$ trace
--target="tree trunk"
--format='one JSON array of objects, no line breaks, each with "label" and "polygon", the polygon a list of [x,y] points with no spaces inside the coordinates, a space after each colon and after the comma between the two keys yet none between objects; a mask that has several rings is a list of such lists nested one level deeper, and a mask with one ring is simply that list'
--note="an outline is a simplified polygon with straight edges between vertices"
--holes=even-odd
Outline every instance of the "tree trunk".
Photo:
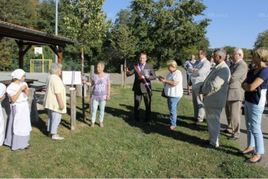
[{"label": "tree trunk", "polygon": [[157,56],[157,70],[161,69],[162,57],[162,56],[160,52]]}]

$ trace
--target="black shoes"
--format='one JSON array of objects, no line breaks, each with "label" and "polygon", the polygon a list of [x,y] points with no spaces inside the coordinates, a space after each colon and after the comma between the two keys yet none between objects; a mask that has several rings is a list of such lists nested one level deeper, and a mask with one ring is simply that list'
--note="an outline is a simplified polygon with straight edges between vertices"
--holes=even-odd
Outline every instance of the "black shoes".
[{"label": "black shoes", "polygon": [[239,154],[243,155],[254,154],[254,150],[254,149],[247,152],[239,151]]},{"label": "black shoes", "polygon": [[231,131],[230,133],[228,129],[225,129],[223,132],[227,134],[231,134]]},{"label": "black shoes", "polygon": [[232,136],[227,139],[229,140],[237,140],[238,138],[239,137]]},{"label": "black shoes", "polygon": [[253,164],[261,161],[262,160],[262,156],[260,156],[257,160],[253,161],[249,160],[251,159],[246,160],[246,163],[250,163]]}]

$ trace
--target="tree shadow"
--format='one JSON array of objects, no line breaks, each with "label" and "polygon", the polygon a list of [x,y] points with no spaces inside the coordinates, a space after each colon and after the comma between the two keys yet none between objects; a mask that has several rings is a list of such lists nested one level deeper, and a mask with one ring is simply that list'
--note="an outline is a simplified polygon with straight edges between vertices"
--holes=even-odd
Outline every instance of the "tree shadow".
[{"label": "tree shadow", "polygon": [[[178,115],[177,117],[181,120],[177,120],[177,125],[180,126],[191,129],[192,130],[203,131],[207,131],[207,127],[201,124],[197,125],[195,122],[194,118],[193,117],[185,116]],[[205,120],[204,121],[205,123]]]},{"label": "tree shadow", "polygon": [[[169,118],[166,117],[169,115],[163,115],[162,113],[156,112],[152,112],[151,117],[152,120],[153,118],[153,123],[146,123],[141,121],[139,122],[134,121],[134,113],[133,115],[134,107],[132,106],[127,105],[123,104],[119,105],[126,108],[126,110],[113,108],[111,107],[106,107],[106,108],[105,112],[110,114],[115,117],[121,118],[129,125],[133,127],[137,127],[141,129],[145,134],[150,134],[155,133],[181,141],[197,146],[206,148],[208,141],[195,136],[190,135],[177,130],[175,131],[170,131],[167,125],[169,122]],[[198,126],[200,125],[195,126],[190,123],[187,123],[184,118],[184,120],[179,120],[178,123],[181,126],[192,129],[199,130],[207,130],[206,126]],[[237,151],[239,151],[239,149],[235,148],[235,152],[229,149],[228,150],[228,146],[223,146],[223,150],[219,150],[226,153],[234,155],[237,155]],[[144,110],[140,109],[140,115],[145,114]]]}]

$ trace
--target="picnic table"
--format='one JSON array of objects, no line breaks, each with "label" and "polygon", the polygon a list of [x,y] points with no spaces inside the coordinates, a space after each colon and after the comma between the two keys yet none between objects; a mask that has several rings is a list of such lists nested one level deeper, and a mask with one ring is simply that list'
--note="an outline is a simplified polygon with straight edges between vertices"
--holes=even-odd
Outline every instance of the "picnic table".
[{"label": "picnic table", "polygon": [[[33,84],[35,80],[36,81],[39,81],[35,79],[25,79],[25,81],[28,85],[29,86]],[[7,86],[12,83],[12,80],[4,80],[0,81],[0,83],[2,83],[6,85]]]}]

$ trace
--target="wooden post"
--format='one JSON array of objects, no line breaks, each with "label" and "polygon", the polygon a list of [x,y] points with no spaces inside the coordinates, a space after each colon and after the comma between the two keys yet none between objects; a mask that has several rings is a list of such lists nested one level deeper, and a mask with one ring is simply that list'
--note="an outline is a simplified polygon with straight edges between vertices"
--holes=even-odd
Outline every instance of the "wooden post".
[{"label": "wooden post", "polygon": [[52,50],[58,57],[58,63],[62,64],[63,58],[63,56],[62,47],[58,47],[55,45],[49,45],[49,46]]},{"label": "wooden post", "polygon": [[[90,80],[94,75],[94,65],[91,65],[90,68]],[[90,100],[89,104],[90,108],[90,112],[89,112],[91,115],[92,108],[92,104],[91,95],[88,96],[90,96]],[[93,93],[92,92],[92,87],[88,87],[90,88],[87,90],[89,90],[89,94]]]},{"label": "wooden post", "polygon": [[32,46],[33,45],[28,45],[24,51],[24,47],[23,49],[24,45],[23,41],[16,41],[17,44],[19,48],[19,68],[22,69],[23,69],[23,65],[24,61],[23,58],[24,56],[27,52]]},{"label": "wooden post", "polygon": [[[84,106],[85,102],[85,86],[83,83],[81,87],[82,87],[82,115],[83,113],[82,117],[83,115],[83,120],[86,121],[85,112],[85,106],[84,108],[85,104]],[[81,71],[82,74],[80,75],[84,76],[84,55],[83,46],[81,49],[82,66],[82,73]]]},{"label": "wooden post", "polygon": [[124,71],[122,63],[121,65],[121,69],[120,67],[121,71],[121,87],[125,86],[124,85]]},{"label": "wooden post", "polygon": [[126,87],[126,68],[127,68],[126,64],[126,60],[125,59],[124,68],[124,87]]},{"label": "wooden post", "polygon": [[32,123],[36,123],[39,122],[39,117],[37,109],[36,100],[36,93],[34,88],[29,88],[28,91],[28,101],[30,112],[31,121]]},{"label": "wooden post", "polygon": [[58,63],[62,64],[63,58],[63,53],[64,52],[61,51],[57,52],[58,58]]},{"label": "wooden post", "polygon": [[76,92],[75,88],[71,87],[70,90],[70,101],[71,101],[70,105],[71,103],[70,107],[71,111],[70,109],[71,115],[70,113],[71,119],[70,118],[71,124],[71,130],[74,130],[76,126]]}]

